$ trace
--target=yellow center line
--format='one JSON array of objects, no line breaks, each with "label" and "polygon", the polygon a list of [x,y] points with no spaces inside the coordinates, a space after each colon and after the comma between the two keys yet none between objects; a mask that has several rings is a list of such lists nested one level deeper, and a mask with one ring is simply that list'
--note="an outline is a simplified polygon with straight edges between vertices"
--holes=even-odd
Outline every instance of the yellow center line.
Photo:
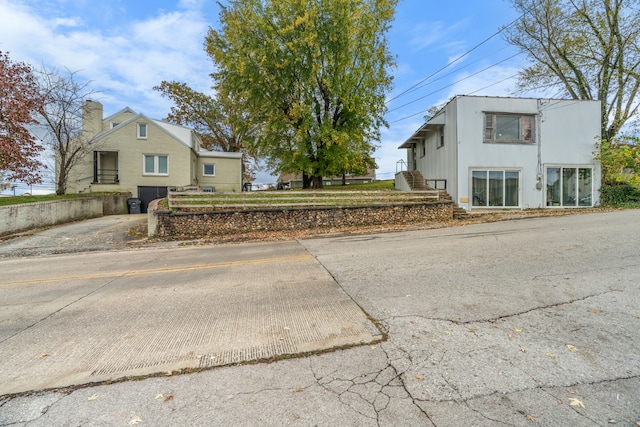
[{"label": "yellow center line", "polygon": [[69,281],[84,280],[115,277],[125,277],[167,273],[219,268],[224,267],[261,264],[294,261],[299,261],[313,259],[314,255],[309,254],[274,258],[266,258],[250,260],[233,261],[209,264],[204,264],[176,267],[169,267],[141,270],[110,272],[98,273],[82,275],[55,277],[48,278],[46,277],[12,281],[2,283],[2,286],[7,286],[27,284],[49,283]]}]

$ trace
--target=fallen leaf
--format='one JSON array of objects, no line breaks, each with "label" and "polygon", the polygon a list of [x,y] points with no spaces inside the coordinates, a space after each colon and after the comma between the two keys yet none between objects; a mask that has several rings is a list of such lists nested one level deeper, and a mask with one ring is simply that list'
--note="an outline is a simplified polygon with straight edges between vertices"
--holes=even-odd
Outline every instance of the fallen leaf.
[{"label": "fallen leaf", "polygon": [[557,399],[557,403],[560,405],[564,404],[563,403],[563,401],[561,399]]},{"label": "fallen leaf", "polygon": [[282,329],[286,330],[290,330],[290,327],[286,326]]},{"label": "fallen leaf", "polygon": [[528,421],[535,422],[535,419],[533,415],[526,415],[525,419]]},{"label": "fallen leaf", "polygon": [[434,343],[437,343],[439,341],[436,339],[432,339],[433,344]]},{"label": "fallen leaf", "polygon": [[567,388],[567,393],[570,394],[576,394],[575,391],[568,389]]},{"label": "fallen leaf", "polygon": [[548,352],[545,354],[547,357],[554,358],[556,357],[555,354]]},{"label": "fallen leaf", "polygon": [[616,421],[613,419],[609,419],[608,422],[610,424],[616,424]]},{"label": "fallen leaf", "polygon": [[507,333],[507,337],[510,339],[512,339],[513,335],[509,333],[508,335]]},{"label": "fallen leaf", "polygon": [[640,319],[640,315],[634,315],[632,316],[638,319]]},{"label": "fallen leaf", "polygon": [[164,397],[162,393],[157,393],[159,394],[156,394],[155,398],[156,400],[160,399]]},{"label": "fallen leaf", "polygon": [[164,400],[164,402],[166,402],[174,399],[174,397],[171,393],[170,395],[167,395]]},{"label": "fallen leaf", "polygon": [[640,421],[636,421],[636,425],[639,426],[640,426]]},{"label": "fallen leaf", "polygon": [[595,309],[591,311],[595,314],[597,314],[601,313],[601,310]]},{"label": "fallen leaf", "polygon": [[472,328],[468,330],[470,333],[474,333],[475,334],[478,330],[478,328]]},{"label": "fallen leaf", "polygon": [[295,391],[296,392],[302,392],[303,390],[300,386],[296,386]]},{"label": "fallen leaf", "polygon": [[522,333],[524,331],[520,328],[514,328],[514,330],[513,328],[514,332],[518,333]]},{"label": "fallen leaf", "polygon": [[567,349],[572,352],[577,352],[578,350],[575,346],[571,345],[566,345]]},{"label": "fallen leaf", "polygon": [[377,347],[378,346],[372,345],[371,348],[373,350],[375,350]]},{"label": "fallen leaf", "polygon": [[173,371],[169,371],[165,374],[168,376],[172,376],[173,375]]},{"label": "fallen leaf", "polygon": [[138,424],[143,420],[138,417],[137,417],[133,419],[129,422],[129,425],[136,425]]},{"label": "fallen leaf", "polygon": [[88,401],[92,401],[97,399],[98,397],[98,395],[96,394],[91,395],[93,396],[88,397]]},{"label": "fallen leaf", "polygon": [[450,331],[445,331],[444,333],[447,335],[451,335],[453,333]]},{"label": "fallen leaf", "polygon": [[491,325],[492,328],[496,329],[500,328],[500,326],[494,323],[494,324]]},{"label": "fallen leaf", "polygon": [[39,359],[42,359],[49,356],[47,353],[42,353],[36,357]]},{"label": "fallen leaf", "polygon": [[570,398],[569,401],[570,406],[574,406],[578,407],[585,408],[585,406],[583,402],[576,398]]},{"label": "fallen leaf", "polygon": [[520,350],[522,353],[526,353],[526,349],[525,349],[521,347]]},{"label": "fallen leaf", "polygon": [[418,374],[414,377],[418,380],[423,380],[424,378],[424,377]]}]

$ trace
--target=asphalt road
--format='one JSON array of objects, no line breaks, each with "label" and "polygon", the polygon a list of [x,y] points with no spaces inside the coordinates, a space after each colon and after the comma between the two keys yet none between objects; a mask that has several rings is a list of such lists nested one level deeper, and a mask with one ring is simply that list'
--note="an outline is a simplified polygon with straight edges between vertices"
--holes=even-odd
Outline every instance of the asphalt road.
[{"label": "asphalt road", "polygon": [[[151,311],[150,304],[163,307],[162,319],[184,328],[203,323],[203,301],[221,296],[225,307],[253,307],[257,297],[264,309],[290,301],[310,283],[323,290],[324,297],[360,307],[337,322],[339,326],[367,313],[389,337],[386,341],[267,363],[231,365],[176,376],[180,361],[167,373],[144,379],[0,397],[0,425],[343,425],[528,426],[532,425],[571,426],[637,425],[640,415],[640,210],[518,220],[443,229],[300,240],[296,242],[187,247],[167,249],[147,248],[106,253],[52,255],[46,269],[31,271],[43,259],[27,258],[0,260],[3,277],[0,287],[0,352],[19,341],[11,350],[29,352],[22,366],[54,362],[56,348],[49,352],[38,344],[55,330],[61,318],[92,320],[91,309],[109,319],[109,307],[119,307],[127,297],[136,296],[135,305],[140,313]],[[139,338],[154,344],[143,347],[148,357],[167,350],[180,336],[148,316],[129,313],[129,317],[112,316],[122,340],[138,329],[145,331]],[[337,319],[330,302],[320,308],[303,306],[304,297],[267,338],[290,333],[297,319]],[[64,339],[63,330],[54,341],[77,360],[88,357]],[[198,273],[183,282],[177,270]],[[182,297],[172,297],[184,287],[193,289]],[[162,331],[163,339],[154,339],[153,331]],[[253,316],[238,317],[240,325]],[[84,327],[70,330],[77,336]],[[260,299],[267,287],[269,297]],[[193,322],[180,320],[191,315]],[[250,333],[243,339],[256,340]],[[181,351],[191,351],[187,343]]]}]

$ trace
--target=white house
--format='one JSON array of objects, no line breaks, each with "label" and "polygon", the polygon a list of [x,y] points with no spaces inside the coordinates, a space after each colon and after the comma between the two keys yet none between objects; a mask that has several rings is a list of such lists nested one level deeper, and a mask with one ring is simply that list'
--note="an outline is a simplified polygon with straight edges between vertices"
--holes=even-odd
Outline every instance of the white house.
[{"label": "white house", "polygon": [[459,206],[467,210],[590,207],[599,204],[600,165],[594,158],[595,143],[600,136],[600,101],[463,96],[457,96],[449,102],[398,148],[407,149],[407,173],[397,173],[395,183],[396,189],[409,190],[415,185],[414,179],[423,180],[432,188],[445,189]]}]

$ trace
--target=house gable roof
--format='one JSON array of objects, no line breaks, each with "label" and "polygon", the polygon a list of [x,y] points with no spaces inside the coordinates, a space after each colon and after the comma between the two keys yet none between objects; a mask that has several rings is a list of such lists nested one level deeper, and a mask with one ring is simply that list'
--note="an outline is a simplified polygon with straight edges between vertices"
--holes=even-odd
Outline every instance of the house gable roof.
[{"label": "house gable roof", "polygon": [[184,145],[188,148],[193,148],[193,142],[192,135],[190,129],[180,126],[171,124],[157,120],[152,119],[141,113],[139,113],[116,126],[98,135],[92,140],[95,142],[99,141],[119,131],[130,123],[138,121],[142,119],[151,125],[155,126],[164,132],[172,136],[176,140]]},{"label": "house gable roof", "polygon": [[115,117],[121,114],[128,113],[135,115],[137,114],[137,113],[128,107],[126,107],[121,110],[103,119],[103,122],[108,122]]}]

